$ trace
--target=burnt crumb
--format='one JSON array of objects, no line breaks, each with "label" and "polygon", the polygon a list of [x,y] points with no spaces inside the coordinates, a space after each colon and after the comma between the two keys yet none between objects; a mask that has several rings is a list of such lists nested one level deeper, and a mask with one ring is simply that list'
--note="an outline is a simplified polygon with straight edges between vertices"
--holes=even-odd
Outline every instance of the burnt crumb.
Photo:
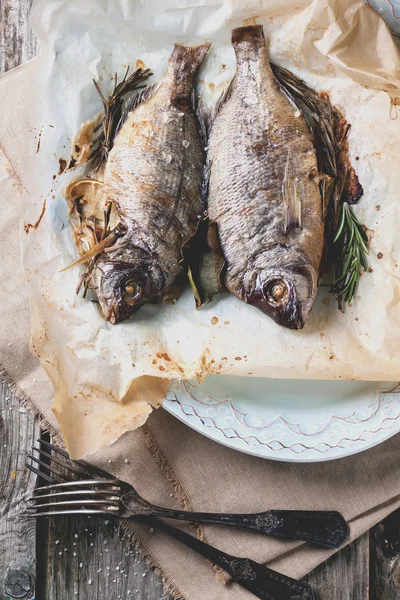
[{"label": "burnt crumb", "polygon": [[359,156],[356,156],[355,159],[355,161],[359,161]]},{"label": "burnt crumb", "polygon": [[77,161],[73,158],[72,157],[69,163],[68,168],[69,169],[73,169],[75,166]]},{"label": "burnt crumb", "polygon": [[379,259],[382,259],[383,257],[383,253],[381,252],[380,251],[377,255],[378,260]]},{"label": "burnt crumb", "polygon": [[42,130],[41,129],[38,135],[38,141],[36,151],[36,155],[39,152],[41,143]]},{"label": "burnt crumb", "polygon": [[226,68],[226,64],[222,64],[222,69],[225,69]]},{"label": "burnt crumb", "polygon": [[218,324],[219,320],[216,316],[215,316],[211,318],[211,324],[214,325]]},{"label": "burnt crumb", "polygon": [[380,205],[376,205],[376,210],[379,211],[381,210],[381,206]]},{"label": "burnt crumb", "polygon": [[373,273],[374,271],[372,267],[369,267],[368,270],[369,273]]},{"label": "burnt crumb", "polygon": [[53,180],[55,180],[57,176],[55,173],[53,176]]},{"label": "burnt crumb", "polygon": [[161,358],[167,361],[167,362],[171,362],[171,358],[169,357],[167,353],[156,353],[157,358]]},{"label": "burnt crumb", "polygon": [[75,151],[78,155],[80,153],[81,149],[79,145],[75,144]]},{"label": "burnt crumb", "polygon": [[237,361],[241,361],[243,359],[240,357],[235,357],[236,362]]},{"label": "burnt crumb", "polygon": [[67,161],[63,158],[59,158],[59,170],[58,175],[62,175],[67,168]]}]

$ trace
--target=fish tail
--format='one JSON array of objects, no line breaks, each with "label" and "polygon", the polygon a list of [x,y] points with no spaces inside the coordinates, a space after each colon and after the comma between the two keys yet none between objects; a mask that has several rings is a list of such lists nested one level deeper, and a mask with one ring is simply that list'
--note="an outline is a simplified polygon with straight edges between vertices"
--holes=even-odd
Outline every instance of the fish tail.
[{"label": "fish tail", "polygon": [[265,45],[265,39],[262,25],[248,25],[250,26],[239,27],[232,30],[231,38],[231,42],[234,48],[242,42],[246,42],[258,47],[261,45]]},{"label": "fish tail", "polygon": [[176,65],[178,69],[184,69],[190,72],[194,77],[199,69],[211,45],[209,42],[203,44],[194,46],[185,46],[181,44],[175,44],[174,49],[170,57],[170,63]]}]

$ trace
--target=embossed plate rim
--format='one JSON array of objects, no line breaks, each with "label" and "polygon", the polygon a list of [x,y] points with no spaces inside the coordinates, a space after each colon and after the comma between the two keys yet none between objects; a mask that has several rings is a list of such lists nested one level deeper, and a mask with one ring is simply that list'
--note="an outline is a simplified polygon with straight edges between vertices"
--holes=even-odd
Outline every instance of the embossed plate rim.
[{"label": "embossed plate rim", "polygon": [[[269,419],[260,419],[257,413],[257,403],[252,398],[251,389],[247,398],[243,394],[230,398],[228,392],[234,393],[231,386],[227,388],[227,398],[214,398],[222,391],[216,389],[212,396],[209,392],[202,400],[195,396],[203,393],[201,386],[196,382],[172,382],[163,407],[180,420],[203,435],[230,448],[255,456],[285,462],[319,462],[338,459],[364,451],[388,439],[400,431],[400,383],[385,384],[386,391],[380,391],[380,382],[338,382],[352,386],[356,390],[363,385],[371,389],[366,395],[358,391],[355,399],[349,399],[347,416],[342,414],[343,406],[333,403],[327,405],[328,418],[322,423],[315,422],[315,417],[310,417],[310,408],[307,404],[308,397],[300,395],[293,399],[295,407],[301,406],[306,408],[302,417],[303,421],[298,423],[288,420],[281,414],[276,414],[276,407],[271,407],[271,415]],[[231,427],[218,420],[218,415],[213,407],[222,407],[226,413],[232,411],[233,426]],[[268,433],[280,421],[278,431],[273,430],[273,440],[267,443],[261,439],[262,434]],[[254,385],[255,379],[230,377],[229,381],[246,380],[246,387]],[[246,421],[247,417],[260,421],[261,425],[249,425]],[[283,386],[287,387],[287,381],[273,381],[274,385]],[[311,408],[311,414],[321,412],[321,407]],[[207,407],[216,414],[212,417],[206,412]],[[332,382],[319,381],[317,385],[332,384]],[[297,439],[307,438],[307,446]],[[263,402],[261,408],[269,410],[268,405]],[[245,405],[249,412],[243,412],[243,400]],[[282,441],[282,435],[289,436],[288,440]],[[352,432],[344,434],[346,428]],[[311,428],[311,433],[303,430]],[[308,382],[302,381],[302,387]],[[241,409],[236,405],[242,403]],[[218,381],[224,378],[218,376]]]}]

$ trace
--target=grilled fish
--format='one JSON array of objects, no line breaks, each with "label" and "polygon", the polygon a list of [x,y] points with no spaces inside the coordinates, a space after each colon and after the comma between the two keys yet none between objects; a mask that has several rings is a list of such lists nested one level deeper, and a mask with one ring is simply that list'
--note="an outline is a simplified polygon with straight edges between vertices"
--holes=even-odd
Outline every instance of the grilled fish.
[{"label": "grilled fish", "polygon": [[180,265],[184,244],[195,234],[201,215],[201,191],[204,160],[204,146],[194,106],[192,93],[196,74],[209,48],[209,44],[190,47],[175,44],[165,76],[155,88],[148,89],[127,105],[125,120],[116,136],[105,167],[103,191],[105,200],[115,205],[120,218],[118,229],[109,235],[117,240],[96,259],[89,286],[95,289],[104,317],[113,324],[128,318],[143,304],[161,297],[174,282],[182,270]]},{"label": "grilled fish", "polygon": [[291,329],[299,329],[304,326],[315,300],[324,245],[324,212],[319,185],[319,174],[316,154],[311,135],[304,118],[279,88],[270,66],[262,25],[236,28],[231,34],[237,62],[236,72],[225,97],[218,105],[210,130],[208,144],[208,212],[211,223],[217,228],[220,250],[225,260],[223,283],[230,292],[240,299],[262,310],[279,324]]}]

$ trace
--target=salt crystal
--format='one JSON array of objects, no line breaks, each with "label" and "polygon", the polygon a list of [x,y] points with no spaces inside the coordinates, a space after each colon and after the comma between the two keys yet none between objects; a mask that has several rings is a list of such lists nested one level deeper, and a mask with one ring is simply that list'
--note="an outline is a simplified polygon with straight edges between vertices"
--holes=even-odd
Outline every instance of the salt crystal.
[{"label": "salt crystal", "polygon": [[186,140],[183,140],[182,143],[185,148],[188,148],[190,144],[190,142]]},{"label": "salt crystal", "polygon": [[100,573],[102,570],[100,567],[97,572]]},{"label": "salt crystal", "polygon": [[58,556],[63,556],[61,555],[63,554],[61,550],[58,554],[60,555]]},{"label": "salt crystal", "polygon": [[116,570],[119,571],[120,569],[119,565],[118,567],[117,565]]},{"label": "salt crystal", "polygon": [[22,407],[20,408],[19,409],[19,413],[25,414],[27,412],[26,408]]},{"label": "salt crystal", "polygon": [[112,462],[111,458],[109,461],[108,459],[108,463],[111,464]]},{"label": "salt crystal", "polygon": [[94,546],[93,541],[91,544],[90,542],[90,547],[93,547]]},{"label": "salt crystal", "polygon": [[150,533],[154,533],[154,528],[150,528],[149,531]]},{"label": "salt crystal", "polygon": [[145,571],[142,575],[142,577],[145,577],[146,576],[146,572]]},{"label": "salt crystal", "polygon": [[83,563],[80,563],[79,566],[81,569],[83,567]]},{"label": "salt crystal", "polygon": [[56,545],[59,544],[59,540],[56,540],[55,543]]},{"label": "salt crystal", "polygon": [[76,557],[77,555],[77,553],[75,552],[73,552],[73,556]]},{"label": "salt crystal", "polygon": [[124,460],[125,464],[129,464],[129,460],[127,459]]},{"label": "salt crystal", "polygon": [[92,580],[90,578],[87,583],[90,585],[92,584]]},{"label": "salt crystal", "polygon": [[170,493],[170,497],[173,497],[173,493]]},{"label": "salt crystal", "polygon": [[79,537],[78,534],[74,534],[74,537],[77,538]]}]

